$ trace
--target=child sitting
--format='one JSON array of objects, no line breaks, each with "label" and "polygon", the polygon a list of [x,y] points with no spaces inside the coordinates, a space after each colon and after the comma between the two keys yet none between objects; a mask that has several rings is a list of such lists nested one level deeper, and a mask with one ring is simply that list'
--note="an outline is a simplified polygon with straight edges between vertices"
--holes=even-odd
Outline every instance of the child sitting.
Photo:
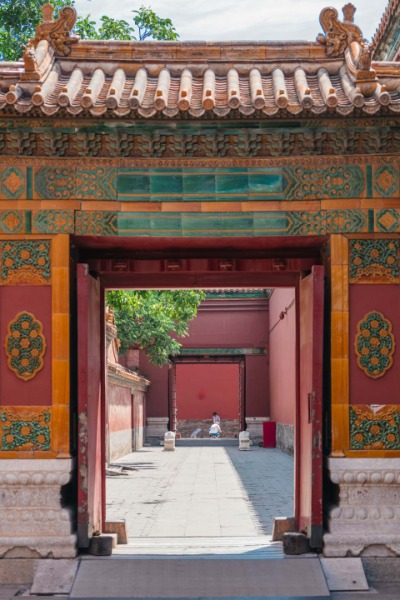
[{"label": "child sitting", "polygon": [[209,430],[209,436],[212,437],[216,438],[220,437],[221,431],[221,430],[220,426],[218,422],[216,422],[212,424]]}]

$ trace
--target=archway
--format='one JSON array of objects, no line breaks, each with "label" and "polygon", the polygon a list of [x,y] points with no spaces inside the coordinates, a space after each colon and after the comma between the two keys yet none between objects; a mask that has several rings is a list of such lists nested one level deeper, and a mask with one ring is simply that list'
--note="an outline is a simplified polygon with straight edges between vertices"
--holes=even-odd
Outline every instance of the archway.
[{"label": "archway", "polygon": [[[295,502],[296,527],[309,535],[312,547],[320,547],[322,543],[322,381],[323,308],[323,267],[317,265],[323,260],[321,240],[311,245],[308,240],[297,240],[297,248],[285,248],[285,240],[269,241],[269,248],[254,248],[254,241],[232,242],[228,251],[226,239],[223,250],[208,243],[208,247],[188,247],[178,242],[156,240],[154,249],[137,250],[137,240],[124,240],[118,245],[115,240],[107,239],[95,245],[86,238],[80,246],[81,240],[75,239],[79,248],[78,267],[78,328],[83,326],[85,340],[96,340],[102,329],[101,308],[105,290],[120,288],[171,289],[182,288],[236,288],[294,287],[298,298],[297,307],[298,336],[297,345],[298,364],[297,375]],[[104,460],[97,461],[99,454],[104,457],[104,421],[101,416],[104,411],[104,364],[100,347],[96,341],[97,349],[91,346],[88,354],[102,366],[100,376],[91,378],[92,394],[87,394],[87,382],[90,366],[88,356],[81,355],[79,362],[82,406],[85,410],[85,399],[90,398],[86,409],[90,411],[90,402],[96,403],[94,429],[83,451],[84,435],[90,429],[80,427],[78,457],[85,456],[85,481],[80,474],[79,488],[81,496],[79,502],[81,545],[86,545],[93,530],[101,530],[104,519]],[[96,323],[89,323],[89,314],[98,316]],[[79,420],[82,424],[82,412],[79,407]],[[81,296],[87,299],[79,305]],[[85,359],[87,371],[85,379]]]}]

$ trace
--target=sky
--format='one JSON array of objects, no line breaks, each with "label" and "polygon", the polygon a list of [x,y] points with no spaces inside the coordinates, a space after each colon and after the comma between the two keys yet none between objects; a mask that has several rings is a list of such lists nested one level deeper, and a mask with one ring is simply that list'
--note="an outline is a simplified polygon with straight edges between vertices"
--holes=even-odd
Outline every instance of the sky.
[{"label": "sky", "polygon": [[[76,7],[79,15],[84,16],[90,14],[95,21],[102,15],[131,21],[132,11],[143,5],[150,6],[161,18],[169,17],[173,22],[180,36],[180,40],[203,40],[207,41],[228,40],[314,40],[321,29],[319,22],[319,15],[322,9],[328,6],[334,6],[342,17],[341,8],[347,1],[311,0],[204,0],[195,2],[186,0],[140,0],[136,2],[131,0],[76,0]],[[354,0],[357,7],[355,22],[361,29],[366,39],[371,40],[389,0]]]}]

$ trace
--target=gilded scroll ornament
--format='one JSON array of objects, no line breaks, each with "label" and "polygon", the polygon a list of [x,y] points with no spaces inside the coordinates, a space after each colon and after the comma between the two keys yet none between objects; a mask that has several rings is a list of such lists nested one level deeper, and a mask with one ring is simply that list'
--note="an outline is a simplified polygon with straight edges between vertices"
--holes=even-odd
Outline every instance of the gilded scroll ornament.
[{"label": "gilded scroll ornament", "polygon": [[22,284],[37,285],[47,285],[51,284],[50,243],[50,241],[42,240],[27,240],[22,241],[5,241],[0,243],[0,264],[1,272],[0,285],[18,285]]},{"label": "gilded scroll ornament", "polygon": [[357,363],[360,368],[369,377],[376,379],[382,377],[393,364],[393,357],[395,350],[395,345],[394,336],[392,332],[392,323],[381,313],[377,311],[371,311],[365,315],[363,319],[357,324],[357,332],[355,340],[355,350],[357,357]]},{"label": "gilded scroll ornament", "polygon": [[42,323],[36,319],[34,315],[28,312],[20,312],[15,317],[8,325],[7,334],[5,342],[5,349],[8,360],[8,365],[18,378],[27,381],[35,377],[38,372],[43,368],[43,358],[46,348],[46,343]]},{"label": "gilded scroll ornament", "polygon": [[344,52],[351,42],[355,41],[361,44],[363,43],[363,36],[360,28],[353,23],[356,8],[350,2],[343,7],[344,21],[338,20],[338,12],[334,7],[329,7],[322,10],[320,14],[320,22],[326,36],[320,34],[317,38],[318,41],[326,46],[326,56],[333,57],[343,56]]},{"label": "gilded scroll ornament", "polygon": [[53,19],[54,8],[51,4],[47,3],[42,6],[43,21],[37,27],[35,37],[31,42],[36,47],[39,42],[46,39],[51,45],[57,55],[66,56],[70,55],[70,44],[78,40],[76,37],[69,35],[74,26],[77,18],[76,10],[70,6],[66,6],[61,9],[59,16],[57,20]]},{"label": "gilded scroll ornament", "polygon": [[18,451],[40,450],[45,451],[50,450],[51,439],[50,424],[50,411],[47,409],[39,409],[38,411],[22,412],[15,412],[10,409],[2,409],[0,413],[1,431],[0,451],[7,451],[20,450]]},{"label": "gilded scroll ornament", "polygon": [[383,406],[377,412],[368,406],[350,406],[350,448],[353,450],[400,450],[400,406]]},{"label": "gilded scroll ornament", "polygon": [[350,283],[384,283],[391,284],[400,282],[399,257],[399,240],[395,239],[365,239],[361,240],[350,240],[350,258],[349,262],[350,276]]}]

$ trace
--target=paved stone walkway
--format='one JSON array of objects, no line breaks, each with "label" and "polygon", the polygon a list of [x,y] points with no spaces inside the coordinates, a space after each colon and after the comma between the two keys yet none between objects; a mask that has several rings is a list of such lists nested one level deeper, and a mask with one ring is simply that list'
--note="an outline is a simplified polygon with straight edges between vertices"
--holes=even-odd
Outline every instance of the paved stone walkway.
[{"label": "paved stone walkway", "polygon": [[293,516],[293,459],[275,449],[254,448],[249,452],[241,452],[235,447],[217,447],[177,448],[175,452],[164,452],[162,447],[150,447],[128,455],[117,462],[133,469],[125,476],[107,477],[107,520],[126,518],[128,538],[147,537],[206,537],[253,536],[271,534],[274,516]]}]

